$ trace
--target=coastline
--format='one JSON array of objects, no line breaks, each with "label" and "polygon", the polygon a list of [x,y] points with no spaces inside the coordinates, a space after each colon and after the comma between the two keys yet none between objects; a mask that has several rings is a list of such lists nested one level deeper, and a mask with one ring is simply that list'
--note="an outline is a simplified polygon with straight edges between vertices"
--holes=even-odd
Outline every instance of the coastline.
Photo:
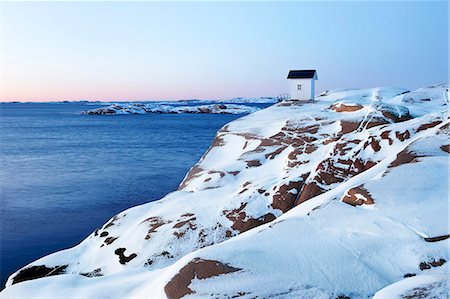
[{"label": "coastline", "polygon": [[[386,285],[386,278],[392,283],[408,273],[420,274],[415,269],[417,260],[434,266],[434,260],[422,260],[424,256],[433,256],[435,260],[448,259],[443,242],[429,243],[407,227],[414,227],[431,238],[445,233],[440,226],[446,217],[442,212],[446,202],[441,200],[429,205],[422,200],[416,203],[406,200],[412,194],[432,200],[417,180],[413,193],[405,193],[396,200],[383,198],[401,192],[395,186],[403,183],[404,174],[424,165],[424,176],[437,175],[445,161],[445,128],[448,124],[448,115],[441,111],[446,103],[442,97],[441,85],[410,92],[400,89],[374,89],[331,92],[313,101],[285,101],[227,124],[217,134],[211,147],[188,173],[177,191],[156,202],[132,208],[117,215],[73,249],[56,253],[34,262],[27,268],[45,266],[40,273],[47,275],[56,268],[69,275],[57,275],[44,279],[55,282],[55,287],[67,288],[74,283],[86,284],[86,288],[78,288],[74,294],[89,294],[89,283],[81,276],[93,276],[99,282],[128,275],[136,289],[129,296],[151,291],[153,295],[177,298],[193,292],[206,295],[212,290],[209,284],[215,281],[213,289],[230,296],[238,293],[266,295],[288,292],[292,295],[336,296],[345,295],[361,296],[372,295]],[[339,245],[333,253],[353,266],[332,268],[348,277],[353,268],[362,274],[342,283],[338,293],[329,288],[308,259],[320,264],[335,265],[327,254],[328,240]],[[374,245],[382,253],[374,259],[385,257],[399,260],[399,264],[389,268],[389,274],[377,279],[369,260],[362,261],[347,251],[346,245],[361,254]],[[278,243],[289,248],[289,259],[279,260],[276,267]],[[299,267],[284,272],[280,270],[290,258],[303,260]],[[26,285],[33,285],[33,281],[10,286],[15,281],[12,275],[7,288],[27,293]],[[290,288],[276,277],[294,277],[299,279],[298,286]],[[411,222],[411,214],[403,215],[395,212],[409,206],[417,207],[409,211],[424,222]],[[257,263],[261,256],[247,254],[258,249],[269,263]],[[428,268],[439,274],[447,268],[445,263]],[[217,283],[231,283],[241,289],[223,289]],[[260,273],[264,282],[251,279],[246,273]],[[312,272],[312,281],[297,275],[303,271]],[[191,269],[200,280],[195,282],[184,269]],[[346,230],[353,221],[358,224],[351,235]],[[388,189],[379,180],[396,181]],[[364,277],[371,277],[371,284],[360,283]],[[401,154],[407,149],[422,156]],[[295,243],[292,237],[296,231],[302,231]],[[434,192],[446,193],[438,183]],[[312,288],[301,288],[304,283],[318,285]],[[421,254],[415,255],[410,252],[411,245]],[[138,285],[143,280],[152,281],[150,285]],[[335,227],[325,228],[330,218]],[[315,221],[321,224],[324,230],[317,230]],[[397,254],[408,255],[409,259],[401,259]],[[395,252],[389,243],[398,244]],[[125,295],[122,290],[115,288],[115,292]],[[396,240],[399,235],[403,240],[400,244]],[[293,249],[309,248],[308,252]],[[261,289],[262,283],[271,287]],[[153,275],[163,275],[160,280]]]}]

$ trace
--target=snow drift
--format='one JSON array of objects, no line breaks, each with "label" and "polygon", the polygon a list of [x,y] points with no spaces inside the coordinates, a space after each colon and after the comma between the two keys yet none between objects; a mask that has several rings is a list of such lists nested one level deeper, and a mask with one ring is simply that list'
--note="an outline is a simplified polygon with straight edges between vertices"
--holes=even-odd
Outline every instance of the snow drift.
[{"label": "snow drift", "polygon": [[378,298],[399,297],[420,294],[444,299],[448,291],[447,262],[449,258],[448,196],[449,126],[447,85],[438,85],[410,92],[399,88],[381,88],[358,90],[337,90],[325,92],[314,101],[285,101],[229,123],[220,130],[211,146],[198,163],[192,167],[177,190],[160,200],[129,209],[115,216],[75,247],[46,256],[20,269],[9,278],[0,298],[22,297],[31,298],[89,297],[93,298],[142,297],[173,298],[189,297],[244,298],[366,298],[374,295]]}]

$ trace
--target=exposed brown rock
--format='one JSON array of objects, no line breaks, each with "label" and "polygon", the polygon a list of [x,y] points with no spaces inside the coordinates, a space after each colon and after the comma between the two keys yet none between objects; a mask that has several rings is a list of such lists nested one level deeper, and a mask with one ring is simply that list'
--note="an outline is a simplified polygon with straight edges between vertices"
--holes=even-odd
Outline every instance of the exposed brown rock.
[{"label": "exposed brown rock", "polygon": [[433,295],[435,287],[439,287],[439,282],[434,282],[436,283],[427,284],[429,285],[414,288],[405,292],[401,297],[403,299],[420,299],[431,298],[435,299],[439,298]]},{"label": "exposed brown rock", "polygon": [[318,124],[314,124],[312,125],[311,125],[303,127],[293,127],[287,126],[283,128],[286,131],[290,131],[294,132],[298,134],[305,134],[303,133],[315,134],[317,133],[320,127],[320,125]]},{"label": "exposed brown rock", "polygon": [[189,182],[190,181],[195,178],[198,177],[200,172],[204,171],[204,169],[203,169],[197,165],[194,165],[189,171],[185,178],[181,183],[178,188],[178,190],[181,190],[185,188]]},{"label": "exposed brown rock", "polygon": [[241,270],[241,269],[229,266],[220,262],[213,260],[207,260],[196,258],[190,262],[179,271],[164,288],[166,294],[169,299],[178,299],[189,294],[193,293],[189,286],[194,278],[201,279],[205,279],[217,276],[234,272]]},{"label": "exposed brown rock", "polygon": [[370,193],[362,186],[358,186],[347,190],[346,194],[342,197],[341,201],[345,203],[349,204],[353,206],[362,205],[364,204],[369,205],[374,204],[374,201]]},{"label": "exposed brown rock", "polygon": [[175,228],[180,228],[186,225],[187,223],[188,225],[191,229],[195,229],[195,227],[196,227],[194,222],[196,219],[196,217],[194,217],[192,218],[187,220],[181,221],[177,223],[172,227]]},{"label": "exposed brown rock", "polygon": [[180,238],[184,236],[188,230],[195,230],[197,229],[197,225],[195,223],[196,217],[191,217],[190,219],[182,220],[181,219],[172,227],[175,229],[177,229],[172,233],[178,238]]},{"label": "exposed brown rock", "polygon": [[336,156],[343,156],[347,154],[352,148],[353,144],[358,144],[362,141],[357,139],[355,140],[353,140],[341,142],[336,143],[336,144],[333,150],[333,154]]},{"label": "exposed brown rock", "polygon": [[235,135],[245,138],[247,140],[256,140],[254,139],[258,140],[261,138],[257,137],[259,136],[252,133],[234,133]]},{"label": "exposed brown rock", "polygon": [[313,144],[306,144],[305,149],[305,153],[308,154],[309,154],[317,150],[318,148],[319,147]]},{"label": "exposed brown rock", "polygon": [[[335,158],[339,155],[339,151],[338,151],[340,144],[335,147],[335,151],[333,157],[328,158],[322,161],[316,168],[317,174],[314,178],[315,181],[321,184],[329,185],[342,182],[353,176],[374,166],[376,163],[370,160],[364,161],[357,158],[355,160],[349,159],[343,160],[345,159]],[[342,164],[349,165],[343,168]],[[345,148],[341,151],[345,153],[346,149]],[[366,141],[366,146],[370,145]]]},{"label": "exposed brown rock", "polygon": [[57,266],[53,267],[47,267],[44,265],[40,265],[42,266],[33,266],[20,270],[17,275],[15,275],[12,279],[12,284],[14,284],[25,281],[44,277],[57,275],[64,274],[66,269],[68,265]]},{"label": "exposed brown rock", "polygon": [[442,259],[437,260],[437,261],[433,259],[427,262],[421,262],[419,266],[420,270],[425,270],[430,269],[433,267],[437,267],[442,266],[445,262],[446,264],[446,260],[441,258]]},{"label": "exposed brown rock", "polygon": [[450,121],[448,122],[443,125],[442,124],[438,130],[437,129],[436,135],[443,135],[448,136],[450,133],[449,126],[450,128]]},{"label": "exposed brown rock", "polygon": [[177,232],[179,231],[174,231],[173,234],[175,236],[178,238],[182,238],[186,233],[185,231]]},{"label": "exposed brown rock", "polygon": [[410,133],[407,129],[405,132],[401,133],[397,131],[395,134],[396,134],[397,139],[398,139],[403,142],[405,140],[410,138]]},{"label": "exposed brown rock", "polygon": [[368,161],[363,161],[360,159],[355,159],[357,160],[353,161],[353,165],[357,171],[357,172],[361,172],[367,170],[376,165],[377,164],[373,161],[367,160]]},{"label": "exposed brown rock", "polygon": [[287,167],[292,168],[296,167],[303,164],[309,163],[309,160],[305,161],[288,161],[287,166]]},{"label": "exposed brown rock", "polygon": [[[241,233],[254,228],[261,225],[272,221],[276,219],[276,218],[272,213],[268,213],[258,218],[247,218],[247,219],[239,217],[232,226],[232,228],[240,232]],[[245,216],[245,212],[243,212],[244,214],[243,215]]]},{"label": "exposed brown rock", "polygon": [[332,138],[327,138],[322,141],[323,144],[326,145],[328,144],[336,141],[340,139],[338,137],[334,137]]},{"label": "exposed brown rock", "polygon": [[446,144],[448,145],[442,145],[440,148],[441,150],[450,154],[450,144]]},{"label": "exposed brown rock", "polygon": [[243,194],[245,192],[249,190],[250,189],[245,188],[243,189],[239,192],[239,194]]},{"label": "exposed brown rock", "polygon": [[448,234],[446,235],[439,236],[433,237],[426,237],[423,239],[427,242],[436,242],[448,239],[449,237],[450,239],[450,235]]},{"label": "exposed brown rock", "polygon": [[117,216],[116,214],[111,220],[111,221],[107,223],[104,227],[104,229],[106,229],[114,225],[115,225],[115,223],[119,218],[118,214]]},{"label": "exposed brown rock", "polygon": [[383,139],[388,140],[390,146],[391,145],[393,144],[393,140],[389,137],[389,135],[391,131],[389,130],[382,132],[380,136]]},{"label": "exposed brown rock", "polygon": [[222,171],[211,170],[207,172],[209,173],[207,174],[214,174],[216,173],[220,175],[220,177],[224,177],[225,175],[226,174]]},{"label": "exposed brown rock", "polygon": [[[342,182],[345,178],[339,170],[332,164],[331,164],[326,168],[319,168],[321,171],[318,172],[318,176],[315,177],[315,180],[321,183],[323,183],[327,185],[330,185],[335,183]],[[324,164],[319,164],[319,167],[323,167]]]},{"label": "exposed brown rock", "polygon": [[252,184],[251,183],[250,181],[246,181],[242,186],[244,188]]},{"label": "exposed brown rock", "polygon": [[400,116],[392,113],[388,111],[384,110],[385,111],[382,111],[383,116],[392,121],[396,123],[398,122],[402,122],[408,120],[409,120],[412,118],[410,114],[409,113],[405,115]]},{"label": "exposed brown rock", "polygon": [[262,165],[260,161],[258,160],[249,160],[251,161],[247,161],[248,168],[249,167],[257,167]]},{"label": "exposed brown rock", "polygon": [[228,173],[234,176],[235,176],[241,172],[239,171],[228,171],[230,172],[226,172]]},{"label": "exposed brown rock", "polygon": [[359,122],[355,122],[351,121],[341,120],[340,123],[342,128],[340,133],[342,134],[346,134],[354,131],[357,130],[360,125],[360,123]]},{"label": "exposed brown rock", "polygon": [[288,154],[288,159],[291,160],[295,160],[299,159],[297,157],[298,155],[302,155],[303,153],[302,149],[304,148],[296,148]]},{"label": "exposed brown rock", "polygon": [[224,135],[219,133],[221,133],[220,130],[218,134],[217,134],[210,147],[210,149],[214,147],[218,147],[226,145],[225,144],[223,137]]},{"label": "exposed brown rock", "polygon": [[170,223],[172,221],[165,221],[161,218],[156,216],[152,217],[150,217],[140,223],[148,222],[149,226],[150,226],[147,234],[145,238],[147,240],[151,238],[151,234],[152,234],[158,230],[156,229],[163,225]]},{"label": "exposed brown rock", "polygon": [[315,196],[322,194],[324,191],[323,189],[318,186],[315,182],[311,182],[313,183],[309,183],[303,187],[296,203],[296,205],[298,205]]},{"label": "exposed brown rock", "polygon": [[267,223],[274,220],[276,218],[273,214],[269,213],[260,217],[256,219],[247,216],[246,212],[244,210],[248,203],[242,203],[240,207],[236,209],[230,210],[224,210],[223,213],[227,218],[233,222],[231,227],[235,230],[239,231],[241,233],[263,224]]},{"label": "exposed brown rock", "polygon": [[157,256],[162,256],[169,259],[175,258],[174,257],[171,253],[167,251],[162,251],[164,252],[160,252],[162,253]]},{"label": "exposed brown rock", "polygon": [[86,277],[98,277],[103,276],[103,274],[101,270],[101,268],[98,268],[94,270],[93,271],[84,273],[80,273],[80,275],[82,275]]},{"label": "exposed brown rock", "polygon": [[[265,151],[267,147],[279,146],[276,150],[270,153],[266,154],[266,158],[272,159],[286,149],[290,145],[295,148],[295,151],[301,151],[298,149],[306,143],[310,143],[318,139],[311,135],[316,134],[320,128],[320,124],[315,124],[307,126],[300,126],[297,124],[287,123],[278,133],[268,138],[262,139],[260,145],[255,149],[248,153],[260,153]],[[313,152],[316,148],[315,146],[309,145],[306,150],[309,152]],[[296,153],[301,155],[301,152]],[[291,157],[292,160],[292,154]]]},{"label": "exposed brown rock", "polygon": [[[199,239],[198,237],[199,247],[202,248],[210,245],[213,243],[210,243],[206,242],[207,233],[206,232],[204,229],[201,229],[198,235]],[[217,223],[215,228],[213,229],[217,230],[223,226],[219,223]]]},{"label": "exposed brown rock", "polygon": [[331,106],[331,109],[337,112],[352,112],[360,110],[364,107],[363,106],[359,104],[348,104],[340,103],[336,103]]},{"label": "exposed brown rock", "polygon": [[265,155],[265,157],[269,159],[273,159],[282,152],[286,149],[286,146],[283,146],[279,148],[273,152]]},{"label": "exposed brown rock", "polygon": [[366,124],[365,122],[365,127],[368,128],[377,127],[375,126],[380,126],[385,125],[390,123],[385,119],[381,118],[372,118],[374,119],[370,119]]},{"label": "exposed brown rock", "polygon": [[[294,205],[296,199],[303,185],[303,181],[292,181],[287,184],[281,185],[273,196],[273,200],[271,205],[274,209],[278,209],[286,212],[291,209]],[[295,194],[289,191],[296,189],[297,191]]]},{"label": "exposed brown rock", "polygon": [[418,132],[431,128],[432,128],[440,124],[441,123],[443,122],[439,120],[438,121],[430,122],[432,123],[423,124],[417,129],[417,133]]},{"label": "exposed brown rock", "polygon": [[106,245],[110,245],[111,244],[116,240],[119,238],[117,237],[109,237],[105,239],[104,242]]},{"label": "exposed brown rock", "polygon": [[182,217],[187,217],[194,216],[194,214],[192,213],[185,213],[180,216]]},{"label": "exposed brown rock", "polygon": [[279,146],[283,145],[282,140],[287,136],[282,132],[280,132],[275,135],[271,137],[266,139],[262,139],[260,145],[253,151],[256,152],[261,152],[263,151],[265,147],[274,146]]},{"label": "exposed brown rock", "polygon": [[371,146],[374,151],[377,152],[381,149],[381,147],[379,143],[379,141],[372,137],[370,143]]},{"label": "exposed brown rock", "polygon": [[248,294],[249,294],[251,293],[243,292],[237,292],[236,294],[231,296],[231,298],[238,298],[244,296]]},{"label": "exposed brown rock", "polygon": [[396,158],[389,166],[390,168],[399,166],[404,164],[417,162],[416,161],[416,157],[417,159],[419,156],[413,152],[409,151],[408,149],[404,149],[404,150],[398,153]]}]

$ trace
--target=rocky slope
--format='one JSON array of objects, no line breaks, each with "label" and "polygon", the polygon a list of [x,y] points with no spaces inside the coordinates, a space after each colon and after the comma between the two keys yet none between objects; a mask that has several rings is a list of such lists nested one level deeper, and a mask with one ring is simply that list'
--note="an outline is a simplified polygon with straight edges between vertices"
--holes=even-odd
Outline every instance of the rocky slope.
[{"label": "rocky slope", "polygon": [[405,297],[420,291],[424,294],[445,294],[447,290],[447,262],[449,258],[448,199],[449,123],[447,85],[438,85],[411,92],[398,88],[384,88],[328,91],[313,101],[285,101],[232,122],[220,129],[210,148],[186,176],[178,190],[157,201],[132,208],[117,215],[75,247],[46,256],[19,270],[10,277],[0,298],[20,297],[33,298],[84,297],[107,298],[180,297],[255,298],[366,298],[377,294],[378,298],[386,298],[386,294]]}]

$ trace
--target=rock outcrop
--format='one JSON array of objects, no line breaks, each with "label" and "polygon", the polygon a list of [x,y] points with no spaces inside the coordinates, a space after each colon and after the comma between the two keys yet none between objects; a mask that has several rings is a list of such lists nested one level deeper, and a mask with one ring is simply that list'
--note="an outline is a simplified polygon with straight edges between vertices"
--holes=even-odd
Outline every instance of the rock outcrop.
[{"label": "rock outcrop", "polygon": [[[9,278],[6,288],[0,296],[51,297],[65,292],[74,297],[98,296],[157,297],[179,298],[190,295],[226,298],[241,297],[366,298],[408,275],[444,275],[447,263],[423,269],[419,265],[449,259],[448,247],[448,158],[449,117],[447,110],[446,85],[438,85],[410,92],[403,89],[381,88],[362,90],[328,91],[313,101],[285,101],[229,123],[220,130],[208,151],[190,170],[177,190],[160,200],[132,208],[117,215],[75,247],[46,256],[20,269]],[[35,291],[36,286],[49,286]]]}]

